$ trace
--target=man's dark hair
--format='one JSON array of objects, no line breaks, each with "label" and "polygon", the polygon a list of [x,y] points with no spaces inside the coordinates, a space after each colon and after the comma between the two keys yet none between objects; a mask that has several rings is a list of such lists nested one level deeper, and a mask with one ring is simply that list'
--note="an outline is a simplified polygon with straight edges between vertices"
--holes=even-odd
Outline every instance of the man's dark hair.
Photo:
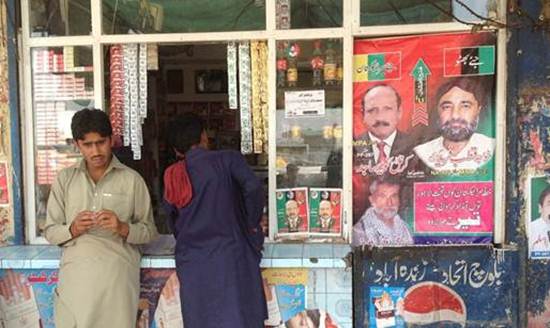
[{"label": "man's dark hair", "polygon": [[450,91],[453,87],[457,87],[467,92],[472,93],[480,106],[484,108],[487,103],[487,99],[488,93],[486,84],[490,83],[484,79],[477,77],[460,77],[458,78],[453,78],[441,85],[438,89],[436,95],[436,101],[439,107],[439,101],[443,95]]},{"label": "man's dark hair", "polygon": [[83,140],[88,133],[98,133],[102,137],[112,137],[112,127],[108,115],[103,111],[99,109],[89,108],[84,108],[73,115],[71,123],[71,129],[74,140]]},{"label": "man's dark hair", "polygon": [[168,145],[182,154],[186,153],[192,146],[200,143],[201,139],[201,135],[204,130],[204,124],[202,119],[195,114],[189,113],[178,116],[168,125],[167,138]]},{"label": "man's dark hair", "polygon": [[397,104],[397,109],[401,108],[402,101],[401,97],[395,88],[390,85],[383,83],[379,83],[367,89],[365,93],[363,95],[361,101],[361,111],[364,112],[365,102],[365,97],[368,93],[376,88],[382,87],[389,88],[394,94],[396,98]]},{"label": "man's dark hair", "polygon": [[539,197],[539,205],[542,207],[546,197],[550,195],[550,186],[547,186],[541,193]]}]

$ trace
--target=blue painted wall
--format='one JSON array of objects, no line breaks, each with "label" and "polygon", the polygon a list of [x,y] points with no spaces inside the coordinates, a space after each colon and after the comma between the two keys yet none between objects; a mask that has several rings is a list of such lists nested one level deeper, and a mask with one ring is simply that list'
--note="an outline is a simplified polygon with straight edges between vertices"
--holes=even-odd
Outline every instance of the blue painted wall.
[{"label": "blue painted wall", "polygon": [[355,327],[381,327],[383,314],[376,311],[374,305],[381,292],[385,291],[394,295],[395,310],[394,317],[396,327],[405,327],[412,324],[430,327],[518,327],[518,309],[517,276],[518,257],[516,251],[495,249],[490,246],[437,246],[439,247],[391,248],[355,250],[354,254],[355,266],[355,276],[363,279],[357,279],[354,288],[355,310]]},{"label": "blue painted wall", "polygon": [[12,196],[15,233],[14,244],[19,245],[24,244],[24,231],[22,186],[23,182],[21,159],[21,139],[20,118],[19,101],[18,94],[19,90],[18,75],[18,61],[21,57],[18,51],[16,40],[16,27],[18,20],[17,11],[18,5],[15,0],[9,0],[6,2],[7,8],[8,60],[10,123],[10,132],[12,160],[11,166],[12,168],[11,174],[13,195]]},{"label": "blue painted wall", "polygon": [[[518,266],[520,307],[519,311],[521,322],[530,327],[545,327],[550,321],[550,301],[548,297],[550,290],[550,262],[546,260],[529,260],[527,255],[526,230],[524,222],[528,217],[528,209],[524,201],[526,174],[535,153],[533,146],[528,137],[530,131],[538,131],[543,145],[543,156],[547,158],[550,153],[550,141],[547,128],[550,127],[550,119],[544,112],[550,103],[550,29],[548,23],[541,24],[542,4],[549,1],[522,1],[518,3],[525,12],[520,15],[516,12],[511,17],[511,23],[519,24],[522,28],[511,30],[511,37],[508,46],[508,127],[507,131],[508,143],[508,195],[507,232],[510,243],[518,243],[520,261]],[[536,99],[544,100],[539,106],[533,106]],[[547,168],[537,173],[550,174]],[[533,26],[532,19],[537,22],[542,26]]]}]

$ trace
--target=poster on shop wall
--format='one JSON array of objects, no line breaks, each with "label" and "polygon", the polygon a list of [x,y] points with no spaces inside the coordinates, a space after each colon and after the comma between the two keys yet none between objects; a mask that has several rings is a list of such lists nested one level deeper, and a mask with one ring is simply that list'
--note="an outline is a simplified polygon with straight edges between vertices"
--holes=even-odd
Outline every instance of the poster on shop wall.
[{"label": "poster on shop wall", "polygon": [[304,187],[297,188],[277,189],[276,192],[277,226],[278,236],[303,236],[307,235],[309,228],[309,224],[308,189]]},{"label": "poster on shop wall", "polygon": [[342,229],[342,189],[332,188],[310,188],[309,193],[309,213],[310,217],[309,222],[309,230],[313,235],[340,236]]},{"label": "poster on shop wall", "polygon": [[[271,268],[262,270],[263,285],[267,303],[268,317],[264,322],[264,328],[297,328],[301,327],[318,328],[339,328],[344,326],[340,325],[338,319],[338,311],[342,306],[335,305],[341,302],[338,298],[338,294],[329,295],[325,289],[326,294],[317,292],[315,285],[327,282],[329,273],[322,270],[299,268]],[[324,297],[329,298],[333,303],[330,308],[325,308],[329,302],[323,302],[323,306],[319,308],[317,302],[310,300]],[[340,279],[334,278],[335,283],[344,281],[342,271],[336,273]],[[320,275],[325,278],[320,280],[313,278]],[[351,327],[351,312],[347,326]],[[335,288],[331,284],[331,292],[335,292]],[[351,281],[349,281],[349,287],[351,289]]]},{"label": "poster on shop wall", "polygon": [[356,40],[354,44],[353,115],[353,244],[378,246],[422,244],[457,244],[488,243],[492,242],[493,226],[495,128],[494,86],[495,82],[495,34],[490,32],[478,33],[457,33]]},{"label": "poster on shop wall", "polygon": [[533,259],[550,259],[550,181],[548,176],[529,176],[527,182],[526,194],[527,214],[526,230],[528,237],[529,258]]}]

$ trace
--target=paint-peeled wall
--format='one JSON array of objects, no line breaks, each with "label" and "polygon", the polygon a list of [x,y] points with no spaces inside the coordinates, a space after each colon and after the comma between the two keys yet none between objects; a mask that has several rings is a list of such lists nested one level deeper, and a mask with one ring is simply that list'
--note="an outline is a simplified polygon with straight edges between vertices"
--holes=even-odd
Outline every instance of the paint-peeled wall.
[{"label": "paint-peeled wall", "polygon": [[520,299],[519,322],[521,327],[548,327],[550,320],[550,182],[550,54],[550,0],[540,1],[509,1],[508,23],[516,28],[509,28],[507,70],[508,74],[507,85],[507,200],[506,235],[508,244],[518,248],[519,262],[517,269],[519,278],[518,293]]}]

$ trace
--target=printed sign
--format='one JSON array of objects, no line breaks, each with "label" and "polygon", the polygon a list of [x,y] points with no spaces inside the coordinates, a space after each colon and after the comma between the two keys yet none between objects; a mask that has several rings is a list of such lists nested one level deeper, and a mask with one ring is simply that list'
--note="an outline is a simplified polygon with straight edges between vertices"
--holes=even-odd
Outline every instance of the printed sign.
[{"label": "printed sign", "polygon": [[401,52],[390,52],[386,53],[375,53],[363,55],[354,55],[354,82],[372,81],[395,80],[401,78]]},{"label": "printed sign", "polygon": [[493,182],[434,182],[432,183],[415,183],[414,188],[415,212],[414,210],[415,220],[414,231],[424,233],[446,233],[451,234],[474,233],[491,233],[493,226]]},{"label": "printed sign", "polygon": [[324,90],[312,90],[308,91],[289,91],[285,92],[285,118],[311,116],[320,116],[325,115],[325,94]]},{"label": "printed sign", "polygon": [[444,76],[476,75],[481,75],[494,74],[495,64],[495,46],[481,46],[479,47],[448,48],[444,49],[444,66]]}]

